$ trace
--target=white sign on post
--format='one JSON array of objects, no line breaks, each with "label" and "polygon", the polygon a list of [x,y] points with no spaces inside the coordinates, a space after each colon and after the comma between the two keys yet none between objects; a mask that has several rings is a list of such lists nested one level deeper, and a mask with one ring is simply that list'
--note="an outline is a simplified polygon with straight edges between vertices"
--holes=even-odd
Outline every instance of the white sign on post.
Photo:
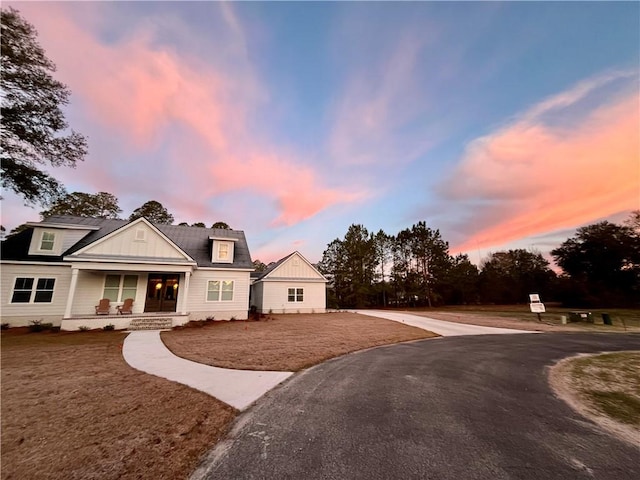
[{"label": "white sign on post", "polygon": [[545,307],[543,303],[541,303],[540,299],[539,294],[529,294],[530,302],[530,310],[532,313],[536,313],[538,317],[538,321],[541,321],[540,313],[545,313]]},{"label": "white sign on post", "polygon": [[543,303],[538,303],[530,303],[530,309],[532,313],[545,313],[545,307]]}]

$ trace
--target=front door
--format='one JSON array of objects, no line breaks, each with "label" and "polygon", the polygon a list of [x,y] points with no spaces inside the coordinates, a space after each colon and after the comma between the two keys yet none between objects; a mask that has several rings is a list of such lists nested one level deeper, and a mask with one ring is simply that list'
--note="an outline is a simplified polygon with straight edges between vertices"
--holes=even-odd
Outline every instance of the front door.
[{"label": "front door", "polygon": [[177,303],[178,291],[179,275],[175,274],[163,274],[153,273],[149,275],[144,312],[175,312]]}]

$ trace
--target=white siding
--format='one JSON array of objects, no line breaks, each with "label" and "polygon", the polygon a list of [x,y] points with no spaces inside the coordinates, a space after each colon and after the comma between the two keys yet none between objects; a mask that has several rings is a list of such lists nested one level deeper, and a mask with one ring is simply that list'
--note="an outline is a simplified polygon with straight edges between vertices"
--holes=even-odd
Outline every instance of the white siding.
[{"label": "white siding", "polygon": [[[69,266],[7,264],[3,263],[0,276],[1,283],[0,287],[1,297],[0,302],[2,323],[9,323],[13,326],[27,326],[31,320],[41,320],[46,323],[50,322],[59,325],[65,309],[71,276],[71,270]],[[51,303],[11,303],[16,277],[47,278],[55,278],[55,284]]]},{"label": "white siding", "polygon": [[[140,222],[124,228],[111,237],[83,251],[82,254],[101,255],[115,255],[139,257],[164,258],[185,259],[185,256],[168,241],[160,235],[145,223]],[[143,230],[145,235],[145,240],[136,240],[136,235],[138,230]]]},{"label": "white siding", "polygon": [[[83,315],[95,315],[95,307],[104,295],[104,285],[106,274],[113,275],[123,274],[132,275],[138,275],[138,281],[136,295],[133,306],[133,314],[142,313],[144,310],[144,305],[146,292],[148,273],[142,272],[122,271],[124,272],[112,271],[104,272],[86,271],[80,270],[78,276],[78,280],[71,312],[72,316]],[[120,305],[124,302],[111,302],[111,314],[117,314],[116,306]]]},{"label": "white siding", "polygon": [[[313,283],[301,281],[282,282],[280,281],[262,282],[262,307],[256,303],[260,312],[265,313],[324,313],[326,310],[326,284],[315,282]],[[288,288],[304,288],[303,302],[288,302]]]},{"label": "white siding", "polygon": [[[28,253],[30,255],[41,255],[58,256],[62,253],[65,234],[65,230],[40,227],[35,227],[33,231],[30,247]],[[41,250],[42,237],[45,232],[54,234],[53,250]]]},{"label": "white siding", "polygon": [[62,243],[62,253],[70,248],[77,243],[88,234],[92,231],[86,230],[82,230],[70,229],[65,231],[64,230],[64,235]]},{"label": "white siding", "polygon": [[323,277],[305,261],[300,255],[296,253],[279,266],[267,276],[270,278],[288,278],[311,279],[323,279]]},{"label": "white siding", "polygon": [[[209,316],[213,316],[217,320],[227,320],[234,316],[238,320],[247,318],[249,306],[249,292],[250,276],[249,272],[245,272],[218,270],[196,270],[190,279],[189,288],[187,310],[190,314],[192,320],[199,319],[203,319]],[[207,302],[207,288],[209,280],[234,280],[234,286],[233,300],[229,301]]]}]

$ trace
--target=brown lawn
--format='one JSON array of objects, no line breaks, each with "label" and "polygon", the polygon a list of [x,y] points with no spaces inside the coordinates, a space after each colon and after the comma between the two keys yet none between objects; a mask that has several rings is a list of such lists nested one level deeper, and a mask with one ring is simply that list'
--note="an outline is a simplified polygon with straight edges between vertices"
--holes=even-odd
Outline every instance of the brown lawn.
[{"label": "brown lawn", "polygon": [[297,371],[331,358],[350,352],[380,345],[434,337],[433,333],[384,319],[342,312],[322,314],[269,315],[259,321],[210,322],[199,328],[186,328],[162,333],[162,339],[167,347],[178,356],[209,365],[240,369]]},{"label": "brown lawn", "polygon": [[640,332],[640,311],[624,310],[610,310],[614,325],[603,325],[600,312],[593,312],[594,323],[584,322],[570,322],[565,325],[560,324],[560,315],[568,315],[569,309],[553,309],[541,315],[541,321],[538,321],[536,314],[529,313],[528,306],[483,306],[485,307],[450,307],[429,309],[411,310],[405,312],[416,315],[451,322],[503,328],[509,328],[534,331],[601,332]]},{"label": "brown lawn", "polygon": [[[205,394],[181,385],[134,370],[121,358],[125,332],[28,333],[27,328],[14,328],[1,333],[1,390],[2,398],[1,479],[172,479],[187,478],[203,455],[225,434],[237,413],[234,409]],[[163,340],[180,356],[204,363],[236,368],[283,370],[298,370],[338,355],[378,345],[431,337],[435,334],[386,320],[346,313],[335,314],[271,316],[258,322],[216,322],[201,328],[187,328],[162,334]]]},{"label": "brown lawn", "polygon": [[1,479],[66,479],[185,479],[195,468],[201,456],[221,438],[236,415],[235,410],[207,395],[178,384],[136,371],[123,362],[121,350],[125,334],[117,332],[41,333],[27,333],[25,329],[14,328],[1,333],[1,388],[2,400]]}]

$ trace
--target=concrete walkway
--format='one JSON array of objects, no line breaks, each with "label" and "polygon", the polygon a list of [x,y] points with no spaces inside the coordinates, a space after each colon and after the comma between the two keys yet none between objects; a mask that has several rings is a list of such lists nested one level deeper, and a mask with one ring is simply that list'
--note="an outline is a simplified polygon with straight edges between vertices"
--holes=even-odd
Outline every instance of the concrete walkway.
[{"label": "concrete walkway", "polygon": [[513,329],[489,327],[450,322],[432,319],[425,317],[409,314],[389,311],[369,310],[351,310],[355,313],[382,318],[399,322],[433,332],[443,336],[483,335],[488,334],[505,334],[528,333],[540,333],[537,332]]},{"label": "concrete walkway", "polygon": [[160,337],[160,331],[136,331],[130,333],[125,339],[123,347],[123,355],[126,362],[135,369],[192,387],[208,394],[242,411],[267,392],[292,375],[292,372],[235,370],[209,366],[184,359],[175,355],[165,346]]}]

